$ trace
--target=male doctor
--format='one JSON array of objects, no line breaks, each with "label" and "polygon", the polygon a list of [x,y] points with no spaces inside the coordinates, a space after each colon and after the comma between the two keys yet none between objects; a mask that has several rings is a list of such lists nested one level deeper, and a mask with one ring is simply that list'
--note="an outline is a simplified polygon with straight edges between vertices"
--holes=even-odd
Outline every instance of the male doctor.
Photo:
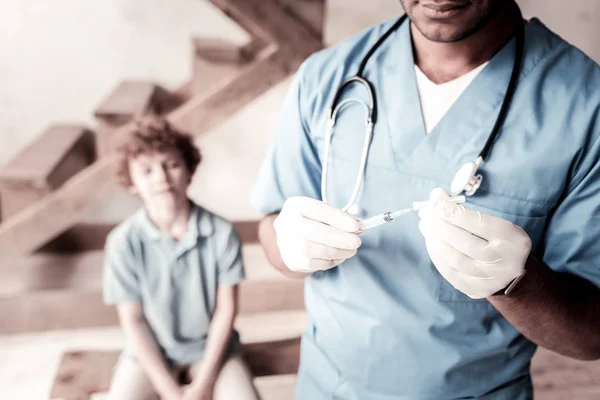
[{"label": "male doctor", "polygon": [[[352,194],[365,134],[364,108],[348,105],[338,116],[328,158],[327,203],[323,201],[321,189],[328,111],[338,86],[355,73],[368,50],[397,19],[378,25],[309,58],[299,69],[286,100],[274,142],[260,172],[251,200],[266,216],[260,225],[260,238],[271,263],[288,276],[306,278],[306,304],[310,322],[303,336],[296,397],[303,400],[338,399],[374,400],[423,399],[532,399],[530,361],[538,345],[584,361],[600,357],[600,66],[535,19],[525,22],[513,0],[400,0],[409,18],[388,38],[368,61],[364,75],[373,85],[379,110],[355,215],[340,210]],[[480,189],[462,205],[446,201],[454,173],[466,162],[475,160],[490,134],[507,91],[517,49],[515,33],[524,28],[523,58],[512,103],[481,171],[483,178]],[[410,206],[414,200],[432,199],[428,207],[360,235],[358,219]],[[344,97],[368,100],[365,89],[355,85],[344,92]]]}]

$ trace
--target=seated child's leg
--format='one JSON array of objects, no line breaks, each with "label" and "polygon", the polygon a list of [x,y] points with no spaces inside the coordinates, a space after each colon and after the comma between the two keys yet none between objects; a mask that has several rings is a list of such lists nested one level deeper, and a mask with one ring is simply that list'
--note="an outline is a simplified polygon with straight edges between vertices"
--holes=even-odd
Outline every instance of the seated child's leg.
[{"label": "seated child's leg", "polygon": [[135,359],[126,356],[122,356],[116,366],[110,386],[109,393],[109,400],[159,400],[159,397],[146,375],[141,366]]},{"label": "seated child's leg", "polygon": [[238,355],[232,355],[224,364],[215,383],[214,396],[214,400],[238,399],[241,400],[258,400],[259,396],[253,384],[251,373],[242,356]]},{"label": "seated child's leg", "polygon": [[[223,365],[216,380],[213,392],[213,400],[229,400],[233,399],[240,400],[259,400],[260,398],[253,384],[251,371],[249,369],[241,355],[232,355]],[[200,364],[190,366],[190,375],[193,377]]]}]

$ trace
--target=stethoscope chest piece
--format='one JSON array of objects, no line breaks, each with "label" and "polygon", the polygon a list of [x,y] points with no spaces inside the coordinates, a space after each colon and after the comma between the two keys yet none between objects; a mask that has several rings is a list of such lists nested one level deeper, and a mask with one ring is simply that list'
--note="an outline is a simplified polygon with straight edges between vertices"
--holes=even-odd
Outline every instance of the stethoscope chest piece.
[{"label": "stethoscope chest piece", "polygon": [[455,175],[451,183],[451,195],[454,196],[458,195],[464,191],[464,194],[471,197],[479,188],[482,182],[483,177],[479,174],[476,174],[482,160],[480,156],[475,162],[468,162],[461,167]]}]

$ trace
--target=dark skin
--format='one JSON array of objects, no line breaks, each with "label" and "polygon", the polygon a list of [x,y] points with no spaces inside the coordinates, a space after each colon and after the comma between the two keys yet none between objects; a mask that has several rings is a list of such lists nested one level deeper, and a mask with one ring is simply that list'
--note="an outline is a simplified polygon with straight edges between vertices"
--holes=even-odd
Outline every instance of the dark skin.
[{"label": "dark skin", "polygon": [[513,292],[509,295],[488,297],[490,302],[517,330],[530,340],[540,346],[572,358],[591,361],[600,359],[600,289],[584,279],[571,274],[556,272],[530,254],[526,264],[527,273]]},{"label": "dark skin", "polygon": [[435,83],[443,83],[460,77],[492,58],[497,51],[513,36],[518,23],[518,12],[511,0],[399,0],[410,18],[415,62],[424,74]]},{"label": "dark skin", "polygon": [[[520,332],[530,340],[540,346],[570,357],[583,360],[600,360],[600,289],[584,279],[570,274],[556,272],[531,255],[526,262],[527,274],[510,295],[488,297],[490,303]],[[512,37],[520,21],[514,3],[510,0],[399,0],[410,18],[415,61],[421,70],[434,82],[441,83],[457,78],[487,61]],[[301,278],[307,275],[292,272],[285,266],[276,243],[276,236],[273,224],[277,214],[264,217],[259,228],[259,237],[270,262],[285,275],[294,278]]]}]

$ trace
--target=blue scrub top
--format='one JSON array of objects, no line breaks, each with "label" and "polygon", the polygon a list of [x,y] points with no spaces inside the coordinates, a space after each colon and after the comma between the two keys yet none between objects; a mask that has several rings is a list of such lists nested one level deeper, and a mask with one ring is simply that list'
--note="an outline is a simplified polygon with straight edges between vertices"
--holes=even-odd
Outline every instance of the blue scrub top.
[{"label": "blue scrub top", "polygon": [[[428,256],[423,238],[418,230],[418,216],[414,213],[364,235],[358,254],[330,271],[315,273],[306,279],[306,306],[311,320],[303,336],[297,397],[304,400],[325,399],[391,400],[406,399],[532,399],[530,360],[537,347],[523,336],[485,299],[474,300],[459,292],[438,273]],[[525,58],[513,104],[491,152],[481,169],[485,180],[475,196],[468,198],[468,206],[511,221],[525,229],[533,240],[533,253],[555,270],[576,274],[600,286],[600,158],[600,67],[533,18],[525,27]],[[375,87],[380,109],[359,202],[363,217],[410,206],[414,200],[425,200],[434,187],[448,188],[455,173],[466,161],[474,161],[483,147],[495,121],[508,84],[514,60],[514,39],[496,54],[428,136],[425,131],[416,84],[409,24],[404,23],[373,56],[364,73]],[[287,97],[274,142],[263,165],[252,195],[253,204],[264,213],[278,213],[287,198],[300,195],[319,199],[327,111],[342,80],[355,74],[364,55],[394,20],[375,27],[310,57],[299,69]],[[342,109],[332,141],[327,194],[333,204],[341,208],[350,196],[358,168],[365,130],[364,109],[357,105]],[[368,98],[361,86],[346,91],[344,97]]]}]

